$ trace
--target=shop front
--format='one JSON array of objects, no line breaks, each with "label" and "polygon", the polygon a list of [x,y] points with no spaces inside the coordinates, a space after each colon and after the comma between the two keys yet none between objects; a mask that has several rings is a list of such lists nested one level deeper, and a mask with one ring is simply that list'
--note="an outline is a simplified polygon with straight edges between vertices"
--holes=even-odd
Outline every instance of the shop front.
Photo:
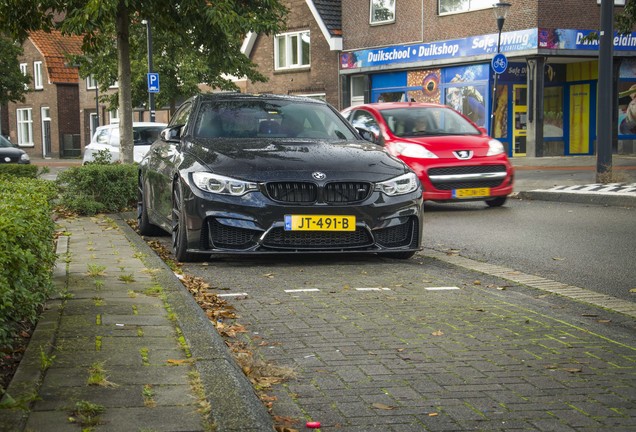
[{"label": "shop front", "polygon": [[[342,105],[347,106],[370,102],[409,101],[447,104],[462,113],[504,143],[511,157],[533,156],[590,155],[595,153],[596,121],[596,90],[598,71],[597,52],[581,41],[578,45],[569,41],[576,38],[576,30],[547,30],[532,29],[503,33],[499,50],[508,57],[508,68],[496,77],[490,61],[497,51],[496,35],[485,35],[456,40],[341,53],[340,71],[344,90]],[[623,60],[619,80],[621,119],[633,120],[633,128],[619,131],[619,140],[627,140],[622,148],[632,148],[636,138],[636,59],[625,57],[636,53],[624,50],[616,62]],[[631,104],[633,115],[627,108]]]}]

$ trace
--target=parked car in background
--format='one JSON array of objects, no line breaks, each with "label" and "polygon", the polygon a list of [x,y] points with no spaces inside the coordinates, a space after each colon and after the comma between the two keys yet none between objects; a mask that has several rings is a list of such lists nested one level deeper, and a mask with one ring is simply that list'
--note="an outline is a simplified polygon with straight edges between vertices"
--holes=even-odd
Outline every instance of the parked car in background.
[{"label": "parked car in background", "polygon": [[[120,157],[120,143],[119,124],[115,123],[98,127],[93,135],[91,142],[86,146],[83,157],[83,163],[94,162],[97,152],[107,150],[111,156],[110,162],[117,162]],[[158,138],[159,133],[168,125],[164,123],[146,122],[133,122],[134,158],[134,162],[140,162],[143,157],[147,152],[153,142]]]},{"label": "parked car in background", "polygon": [[513,191],[513,168],[509,161],[502,143],[488,136],[486,130],[477,126],[466,117],[449,107],[444,105],[409,102],[363,104],[345,109],[342,113],[362,134],[372,141],[384,146],[388,152],[404,161],[416,172],[423,186],[425,200],[444,202],[453,201],[484,200],[489,207],[502,206]]},{"label": "parked car in background", "polygon": [[28,164],[30,163],[30,159],[27,153],[23,150],[19,148],[14,145],[5,137],[0,135],[0,163],[9,163]]},{"label": "parked car in background", "polygon": [[386,153],[381,147],[363,140],[351,125],[329,104],[313,99],[287,96],[220,93],[194,96],[182,105],[140,164],[138,211],[139,231],[145,235],[156,234],[159,227],[172,235],[173,252],[178,261],[191,261],[201,254],[333,253],[376,253],[405,260],[421,249],[422,229],[422,189],[416,176],[406,164]]}]

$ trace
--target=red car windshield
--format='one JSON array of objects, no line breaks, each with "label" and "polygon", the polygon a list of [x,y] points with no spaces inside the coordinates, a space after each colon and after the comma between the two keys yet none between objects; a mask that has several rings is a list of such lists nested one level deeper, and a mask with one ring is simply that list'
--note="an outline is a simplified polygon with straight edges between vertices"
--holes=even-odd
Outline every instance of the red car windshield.
[{"label": "red car windshield", "polygon": [[381,114],[386,124],[393,134],[399,137],[412,137],[436,135],[480,135],[481,131],[459,114],[450,108],[440,107],[405,107],[381,110]]}]

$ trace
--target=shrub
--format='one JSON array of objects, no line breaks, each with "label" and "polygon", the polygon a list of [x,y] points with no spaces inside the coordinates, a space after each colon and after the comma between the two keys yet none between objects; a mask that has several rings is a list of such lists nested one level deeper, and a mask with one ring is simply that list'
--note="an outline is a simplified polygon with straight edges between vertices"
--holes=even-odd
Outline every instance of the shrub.
[{"label": "shrub", "polygon": [[18,324],[25,321],[35,322],[40,307],[47,299],[52,289],[51,276],[52,270],[56,258],[53,240],[55,227],[51,216],[52,204],[57,192],[55,184],[49,181],[0,175],[0,348],[10,346]]},{"label": "shrub", "polygon": [[28,164],[0,164],[0,175],[10,175],[16,177],[33,178],[37,178],[38,174],[38,168],[36,165]]},{"label": "shrub", "polygon": [[91,215],[103,212],[109,213],[122,211],[134,205],[137,199],[137,165],[131,164],[88,164],[83,166],[70,168],[58,174],[57,181],[62,191],[60,199],[60,204],[70,210],[82,215]]}]

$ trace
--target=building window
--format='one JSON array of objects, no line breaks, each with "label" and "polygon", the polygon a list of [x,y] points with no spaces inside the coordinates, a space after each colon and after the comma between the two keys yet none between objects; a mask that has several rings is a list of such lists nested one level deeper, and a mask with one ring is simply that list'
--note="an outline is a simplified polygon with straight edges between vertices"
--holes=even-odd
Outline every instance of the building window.
[{"label": "building window", "polygon": [[483,9],[492,8],[495,0],[439,0],[439,15],[448,14],[464,12]]},{"label": "building window", "polygon": [[35,89],[43,89],[43,85],[42,66],[42,62],[40,61],[35,61],[34,64],[34,85]]},{"label": "building window", "polygon": [[310,31],[304,31],[302,32],[288,33],[275,36],[275,69],[279,70],[308,67],[310,64]]},{"label": "building window", "polygon": [[[20,70],[24,76],[27,76],[28,74],[28,67],[27,63],[21,63],[20,66]],[[25,89],[28,89],[28,84],[25,83],[24,86]]]},{"label": "building window", "polygon": [[111,124],[115,123],[119,123],[120,119],[119,118],[119,111],[117,110],[113,110],[109,111],[109,123]]},{"label": "building window", "polygon": [[371,0],[370,9],[370,24],[382,24],[391,23],[395,21],[395,0]]},{"label": "building window", "polygon": [[17,115],[17,130],[18,146],[33,146],[33,131],[32,108],[25,108],[23,109],[17,109],[16,113]]},{"label": "building window", "polygon": [[97,87],[97,82],[95,78],[91,75],[86,78],[86,88],[89,90],[95,90]]}]

